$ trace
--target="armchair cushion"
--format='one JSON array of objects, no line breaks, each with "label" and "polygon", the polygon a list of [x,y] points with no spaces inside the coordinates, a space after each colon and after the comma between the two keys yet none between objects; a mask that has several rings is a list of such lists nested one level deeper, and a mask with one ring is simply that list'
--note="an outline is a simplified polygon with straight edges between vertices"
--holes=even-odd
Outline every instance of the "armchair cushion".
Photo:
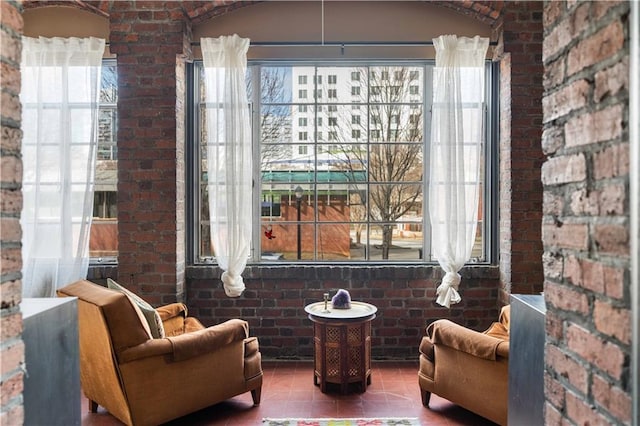
[{"label": "armchair cushion", "polygon": [[128,296],[128,297],[142,312],[149,326],[153,338],[164,338],[165,336],[162,319],[156,310],[149,304],[134,293],[123,287],[113,280],[108,277],[107,284],[108,288],[118,291]]},{"label": "armchair cushion", "polygon": [[162,321],[165,337],[173,336],[182,334],[186,332],[185,327],[186,323],[192,318],[187,318],[188,311],[186,306],[182,303],[172,303],[167,305],[156,308],[157,311]]},{"label": "armchair cushion", "polygon": [[172,346],[172,357],[174,361],[182,361],[208,352],[212,352],[221,347],[238,340],[242,340],[248,337],[248,322],[238,319],[232,319],[220,324],[203,329],[177,336],[167,337]]}]

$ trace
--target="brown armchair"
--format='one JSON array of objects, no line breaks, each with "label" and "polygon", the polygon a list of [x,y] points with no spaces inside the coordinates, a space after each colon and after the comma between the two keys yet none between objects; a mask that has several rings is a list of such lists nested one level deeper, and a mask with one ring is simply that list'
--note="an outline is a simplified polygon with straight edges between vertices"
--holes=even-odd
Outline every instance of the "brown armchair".
[{"label": "brown armchair", "polygon": [[420,347],[419,385],[421,390],[423,405],[428,408],[431,392],[436,394],[481,416],[501,425],[507,425],[509,338],[509,323],[510,307],[506,306],[502,308],[499,320],[483,333],[474,331],[447,320],[438,320],[427,326],[427,336],[423,337]]},{"label": "brown armchair", "polygon": [[126,294],[85,281],[79,281],[58,290],[58,296],[74,296],[78,298],[78,311],[80,342],[80,376],[82,388],[89,401],[91,411],[95,412],[99,404],[127,425],[157,425],[217,403],[250,390],[254,405],[259,405],[262,382],[261,356],[256,337],[248,337],[248,325],[244,320],[235,319],[206,328],[196,319],[188,317],[186,307],[179,302],[156,309],[163,323],[165,338],[151,338],[149,326],[137,305]]}]

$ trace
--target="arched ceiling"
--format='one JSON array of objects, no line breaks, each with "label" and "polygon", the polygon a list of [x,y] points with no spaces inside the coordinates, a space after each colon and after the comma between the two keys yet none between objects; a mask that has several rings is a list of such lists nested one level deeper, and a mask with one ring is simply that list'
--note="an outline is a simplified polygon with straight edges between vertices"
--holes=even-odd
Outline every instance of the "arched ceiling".
[{"label": "arched ceiling", "polygon": [[[451,9],[493,26],[501,15],[505,2],[501,0],[493,1],[451,0],[431,0],[430,3]],[[223,15],[237,9],[261,2],[259,1],[219,0],[194,0],[181,2],[185,15],[189,17],[193,23],[198,23],[217,16]],[[25,9],[48,6],[65,6],[74,7],[93,12],[107,17],[119,0],[24,0],[23,5]]]}]

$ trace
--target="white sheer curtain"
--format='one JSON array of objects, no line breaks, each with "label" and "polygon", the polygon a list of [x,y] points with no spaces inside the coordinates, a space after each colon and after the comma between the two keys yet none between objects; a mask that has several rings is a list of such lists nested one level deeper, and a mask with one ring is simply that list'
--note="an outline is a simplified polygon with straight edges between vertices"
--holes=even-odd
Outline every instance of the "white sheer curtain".
[{"label": "white sheer curtain", "polygon": [[250,117],[245,78],[247,63],[246,55],[249,45],[249,40],[235,35],[215,38],[202,38],[201,43],[204,64],[206,101],[208,193],[212,244],[219,265],[223,271],[222,279],[227,296],[232,297],[240,296],[245,288],[242,276],[249,255],[252,232],[252,159]]},{"label": "white sheer curtain", "polygon": [[470,257],[476,234],[477,227],[481,153],[483,134],[484,63],[489,42],[488,38],[472,38],[443,35],[433,40],[436,51],[436,65],[434,71],[434,85],[430,161],[429,207],[432,229],[432,251],[446,274],[437,289],[437,303],[448,308],[461,300],[458,289],[461,278],[458,272]]},{"label": "white sheer curtain", "polygon": [[54,38],[36,38],[23,37],[21,102],[23,107],[22,123],[23,135],[23,207],[21,218],[23,233],[23,297],[54,297],[56,289],[77,279],[86,278],[89,261],[89,236],[92,216],[95,157],[97,138],[97,106],[100,83],[101,62],[105,44],[104,39]]}]

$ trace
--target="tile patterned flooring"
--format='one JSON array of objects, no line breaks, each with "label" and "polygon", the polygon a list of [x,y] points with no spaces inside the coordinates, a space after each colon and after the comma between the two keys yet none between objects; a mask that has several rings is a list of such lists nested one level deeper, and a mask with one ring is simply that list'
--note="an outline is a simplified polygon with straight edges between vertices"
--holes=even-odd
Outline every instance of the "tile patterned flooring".
[{"label": "tile patterned flooring", "polygon": [[[229,400],[175,420],[164,426],[259,426],[264,417],[306,417],[311,418],[336,417],[418,417],[423,426],[490,426],[495,424],[435,395],[431,396],[430,409],[422,407],[417,375],[418,361],[372,361],[372,381],[365,392],[342,395],[332,392],[325,394],[313,382],[313,365],[311,361],[263,361],[264,376],[261,403],[258,407],[253,407],[250,393],[243,394]],[[118,426],[123,424],[100,407],[96,414],[89,413],[87,400],[83,396],[82,407],[82,426]]]}]

